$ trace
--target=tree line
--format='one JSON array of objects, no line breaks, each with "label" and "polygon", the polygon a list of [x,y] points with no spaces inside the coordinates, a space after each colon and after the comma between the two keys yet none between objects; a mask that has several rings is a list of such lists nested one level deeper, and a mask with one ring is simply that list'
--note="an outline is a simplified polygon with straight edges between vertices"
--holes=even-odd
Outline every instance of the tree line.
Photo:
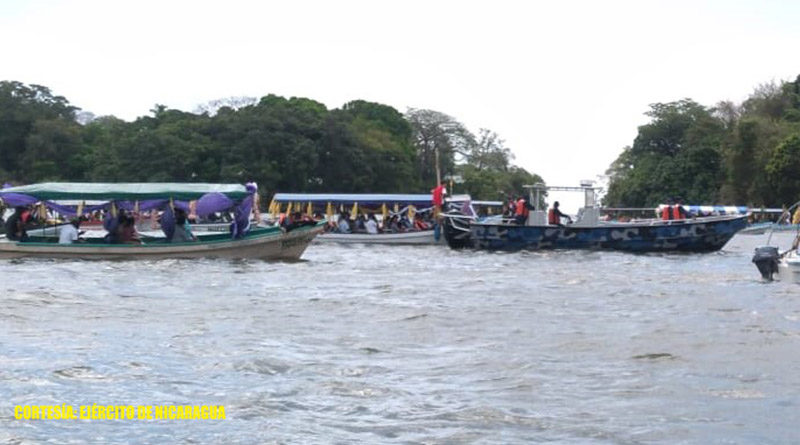
[{"label": "tree line", "polygon": [[47,87],[3,80],[0,84],[0,181],[21,184],[49,181],[92,182],[258,182],[261,192],[425,193],[436,184],[436,154],[444,178],[457,178],[456,193],[470,193],[475,199],[498,199],[500,195],[521,193],[523,185],[542,181],[540,177],[512,164],[513,153],[496,133],[482,128],[477,136],[448,114],[430,110],[411,109],[405,114],[384,104],[355,100],[333,110],[312,99],[270,95],[260,98],[235,98],[212,101],[192,113],[157,105],[146,115],[129,122],[110,116],[95,117],[73,105],[64,97],[55,95]]},{"label": "tree line", "polygon": [[610,207],[650,207],[673,200],[681,200],[685,203],[747,205],[754,207],[780,207],[800,200],[800,75],[793,81],[770,82],[760,85],[742,104],[724,101],[710,107],[685,99],[674,102],[652,104],[647,114],[652,121],[640,127],[633,144],[625,148],[608,170],[609,186],[603,203]]}]

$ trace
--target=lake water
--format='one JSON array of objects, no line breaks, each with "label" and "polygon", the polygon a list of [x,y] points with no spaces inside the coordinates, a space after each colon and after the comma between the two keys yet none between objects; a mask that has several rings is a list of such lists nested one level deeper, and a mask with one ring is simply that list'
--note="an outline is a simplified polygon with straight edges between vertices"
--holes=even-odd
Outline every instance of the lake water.
[{"label": "lake water", "polygon": [[[1,261],[0,269],[0,442],[21,443],[59,442],[298,443],[522,443],[546,441],[569,443],[796,443],[800,441],[800,287],[786,283],[762,283],[749,258],[762,236],[737,236],[723,251],[711,254],[639,255],[609,252],[568,251],[508,254],[450,250],[439,246],[413,247],[312,245],[298,264],[216,260],[140,262]],[[223,405],[226,420],[15,420],[13,406],[62,404]]]}]

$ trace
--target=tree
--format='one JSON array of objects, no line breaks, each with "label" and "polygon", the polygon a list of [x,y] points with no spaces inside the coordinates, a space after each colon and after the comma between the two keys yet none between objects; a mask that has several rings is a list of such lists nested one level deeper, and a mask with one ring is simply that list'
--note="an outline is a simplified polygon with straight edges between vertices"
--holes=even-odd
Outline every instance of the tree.
[{"label": "tree", "polygon": [[795,134],[789,137],[779,144],[774,151],[766,166],[766,175],[776,197],[776,202],[785,205],[790,205],[800,200],[800,135]]},{"label": "tree", "polygon": [[437,165],[441,177],[454,173],[457,154],[465,157],[475,142],[474,136],[459,122],[450,116],[437,111],[411,108],[407,111],[406,116],[413,130],[413,139],[416,150],[419,176],[421,184],[435,184],[440,178],[437,178]]},{"label": "tree", "polygon": [[608,206],[627,206],[638,207],[655,206],[668,200],[678,198],[695,202],[715,202],[719,192],[720,184],[724,178],[724,168],[719,146],[725,134],[725,122],[714,116],[713,112],[689,99],[684,99],[676,102],[652,104],[650,111],[645,114],[652,118],[650,123],[639,127],[639,132],[632,146],[625,149],[607,172],[610,179],[608,192],[603,201]]}]

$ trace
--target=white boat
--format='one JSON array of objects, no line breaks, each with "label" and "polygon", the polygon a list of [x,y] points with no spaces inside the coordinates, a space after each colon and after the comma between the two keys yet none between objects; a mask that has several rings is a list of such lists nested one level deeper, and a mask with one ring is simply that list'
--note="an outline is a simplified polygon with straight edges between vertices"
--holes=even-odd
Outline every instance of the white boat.
[{"label": "white boat", "polygon": [[796,249],[784,254],[778,263],[778,278],[782,281],[792,283],[800,283],[800,255]]},{"label": "white boat", "polygon": [[[791,246],[787,251],[780,252],[778,247],[771,244],[773,233],[782,231],[776,228],[780,225],[773,225],[769,230],[769,234],[766,245],[762,246],[756,248],[752,261],[757,267],[763,278],[768,281],[772,281],[775,274],[779,280],[792,283],[800,283],[800,230],[797,231]],[[792,212],[800,206],[800,201],[799,201],[784,211],[779,220],[785,220]]]},{"label": "white boat", "polygon": [[423,244],[437,244],[434,230],[421,231],[398,233],[372,234],[358,234],[326,233],[322,234],[314,240],[318,243],[349,243],[372,244],[418,245]]}]

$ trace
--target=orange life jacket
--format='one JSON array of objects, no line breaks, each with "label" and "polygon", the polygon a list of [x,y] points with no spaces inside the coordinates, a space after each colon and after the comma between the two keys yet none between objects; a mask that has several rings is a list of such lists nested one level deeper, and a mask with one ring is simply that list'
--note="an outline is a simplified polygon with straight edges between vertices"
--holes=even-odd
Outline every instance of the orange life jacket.
[{"label": "orange life jacket", "polygon": [[681,211],[681,207],[680,205],[676,205],[672,207],[672,219],[677,220],[679,220],[684,219],[682,214]]},{"label": "orange life jacket", "polygon": [[665,221],[672,219],[671,210],[670,206],[664,206],[661,211],[661,219]]},{"label": "orange life jacket", "polygon": [[559,219],[556,215],[554,208],[550,208],[548,212],[548,223],[552,225],[557,225],[560,223]]},{"label": "orange life jacket", "polygon": [[516,202],[515,209],[515,215],[518,216],[523,216],[527,217],[529,213],[524,199],[520,199]]}]

